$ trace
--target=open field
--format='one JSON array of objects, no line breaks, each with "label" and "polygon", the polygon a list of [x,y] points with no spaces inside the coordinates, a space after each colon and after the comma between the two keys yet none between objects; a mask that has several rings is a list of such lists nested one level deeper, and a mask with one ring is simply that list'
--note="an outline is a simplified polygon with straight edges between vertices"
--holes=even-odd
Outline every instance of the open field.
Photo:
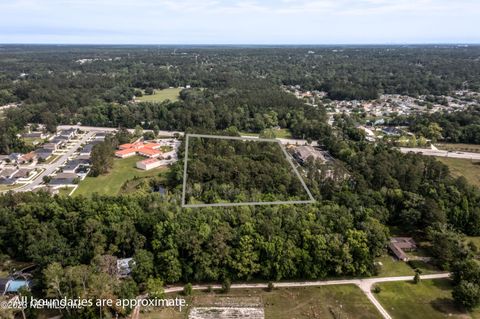
[{"label": "open field", "polygon": [[468,159],[446,158],[436,158],[440,161],[448,166],[450,170],[452,175],[456,177],[462,176],[466,178],[468,182],[479,187],[480,187],[480,162],[473,162]]},{"label": "open field", "polygon": [[442,150],[453,151],[458,151],[473,152],[480,153],[480,145],[474,144],[452,144],[444,143],[446,144],[441,143],[443,144],[436,144],[435,146],[440,149]]},{"label": "open field", "polygon": [[380,270],[378,275],[379,277],[398,276],[414,275],[415,273],[413,269],[406,263],[402,261],[400,261],[389,255],[384,255],[386,256],[379,257],[374,260],[377,262],[381,262]]},{"label": "open field", "polygon": [[382,291],[375,295],[387,312],[395,319],[414,319],[419,318],[426,319],[453,318],[451,319],[468,318],[480,318],[480,312],[476,311],[470,314],[456,308],[453,302],[451,295],[452,288],[450,279],[439,279],[435,280],[424,280],[417,284],[410,282],[390,282],[378,284]]},{"label": "open field", "polygon": [[73,189],[73,187],[63,187],[59,189],[59,191],[58,195],[63,196],[69,196],[69,195]]},{"label": "open field", "polygon": [[375,259],[376,262],[381,262],[382,264],[379,272],[378,277],[403,276],[411,275],[413,277],[415,273],[414,269],[417,268],[421,270],[423,274],[431,274],[440,272],[441,271],[429,263],[423,261],[417,260],[411,260],[409,263],[397,260],[397,259],[390,255],[385,255]]},{"label": "open field", "polygon": [[[340,285],[336,286],[306,287],[302,288],[274,289],[271,293],[261,289],[232,289],[227,296],[250,297],[260,297],[263,302],[265,311],[265,319],[301,319],[324,318],[330,319],[339,318],[359,319],[376,318],[381,318],[381,316],[360,289],[353,285]],[[187,318],[185,311],[180,312],[169,309],[165,309],[154,312],[142,314],[141,319],[174,319]],[[207,293],[203,292],[195,291],[193,295],[207,295]],[[188,304],[191,304],[191,298],[186,298]],[[214,296],[215,292],[210,294]]]},{"label": "open field", "polygon": [[240,132],[240,135],[243,136],[247,136],[258,137],[259,135],[258,133],[244,132]]},{"label": "open field", "polygon": [[24,144],[31,146],[35,146],[39,144],[41,144],[45,142],[45,139],[37,138],[27,138],[25,137],[21,139],[26,143]]},{"label": "open field", "polygon": [[274,130],[275,134],[276,137],[279,138],[292,138],[292,137],[291,133],[289,129],[277,129],[279,130]]},{"label": "open field", "polygon": [[162,102],[166,100],[174,101],[178,99],[181,88],[166,88],[168,89],[159,90],[155,90],[154,94],[152,95],[144,95],[141,97],[135,99],[141,102]]},{"label": "open field", "polygon": [[79,186],[73,195],[77,196],[81,195],[88,196],[94,193],[97,193],[101,195],[117,195],[119,192],[123,184],[134,177],[147,177],[156,176],[160,173],[165,172],[168,168],[162,167],[147,171],[143,171],[136,168],[135,163],[146,158],[138,156],[134,156],[126,159],[115,159],[113,168],[108,174],[96,177],[88,177],[84,180],[80,182]]},{"label": "open field", "polygon": [[[275,137],[278,138],[292,138],[291,131],[290,133],[289,129],[274,129]],[[258,137],[259,135],[259,133],[254,133],[241,131],[240,134],[242,136],[251,136]]]},{"label": "open field", "polygon": [[140,319],[186,319],[187,317],[187,310],[183,310],[182,312],[170,308],[166,308],[166,309],[153,310],[150,312],[145,312],[140,315]]}]

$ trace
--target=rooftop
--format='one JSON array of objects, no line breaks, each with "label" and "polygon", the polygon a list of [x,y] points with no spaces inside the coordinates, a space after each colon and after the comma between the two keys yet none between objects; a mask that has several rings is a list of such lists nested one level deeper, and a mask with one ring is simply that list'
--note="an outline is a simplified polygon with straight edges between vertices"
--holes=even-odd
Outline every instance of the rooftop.
[{"label": "rooftop", "polygon": [[143,143],[127,143],[125,144],[119,145],[119,149],[126,149],[139,148],[143,147]]},{"label": "rooftop", "polygon": [[136,153],[137,151],[138,150],[133,148],[129,148],[127,149],[122,149],[115,152],[115,154],[122,155],[130,154],[132,153]]},{"label": "rooftop", "polygon": [[147,143],[143,145],[143,147],[148,148],[157,148],[161,147],[161,145],[157,143]]},{"label": "rooftop", "polygon": [[154,163],[159,162],[159,160],[155,158],[148,158],[150,159],[146,159],[139,162],[145,164],[150,164]]},{"label": "rooftop", "polygon": [[161,151],[156,150],[149,148],[144,147],[139,149],[138,148],[138,152],[143,154],[150,155],[156,155],[161,154]]},{"label": "rooftop", "polygon": [[60,173],[56,175],[52,178],[55,179],[73,179],[77,178],[77,175],[74,173]]}]

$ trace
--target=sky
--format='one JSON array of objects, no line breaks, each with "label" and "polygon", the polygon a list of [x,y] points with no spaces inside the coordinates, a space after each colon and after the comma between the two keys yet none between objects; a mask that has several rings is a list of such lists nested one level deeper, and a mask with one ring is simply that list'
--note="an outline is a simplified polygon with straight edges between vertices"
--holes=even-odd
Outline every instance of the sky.
[{"label": "sky", "polygon": [[480,0],[33,0],[32,0],[0,0],[0,43],[48,43],[71,44],[393,44],[416,43],[480,43]]}]

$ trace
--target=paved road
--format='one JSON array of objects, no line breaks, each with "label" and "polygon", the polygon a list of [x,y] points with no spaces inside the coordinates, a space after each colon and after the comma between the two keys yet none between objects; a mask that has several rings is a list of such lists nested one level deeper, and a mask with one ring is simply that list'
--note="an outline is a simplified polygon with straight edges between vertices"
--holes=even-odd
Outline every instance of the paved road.
[{"label": "paved road", "polygon": [[401,153],[409,153],[411,152],[416,153],[420,153],[424,155],[431,156],[443,157],[454,158],[469,159],[476,160],[480,160],[480,153],[460,152],[452,152],[443,150],[439,150],[419,148],[400,148]]},{"label": "paved road", "polygon": [[[85,126],[73,125],[61,125],[57,127],[57,130],[64,130],[72,128],[76,128],[82,130],[82,131],[95,132],[113,132],[117,130],[116,128],[102,127]],[[184,133],[183,132],[175,131],[159,131],[159,135],[162,136],[174,137],[175,134],[183,135]],[[145,129],[142,131],[147,132],[154,132],[151,130]],[[129,132],[133,133],[135,129],[128,129]]]},{"label": "paved road", "polygon": [[[116,128],[102,127],[85,126],[73,125],[61,125],[56,128],[59,130],[64,130],[72,128],[76,128],[84,131],[93,132],[113,132],[117,130]],[[284,144],[293,144],[304,145],[309,143],[305,140],[301,139],[296,139],[276,138]],[[185,132],[175,131],[159,131],[159,135],[162,136],[174,137],[175,134],[183,135]],[[248,136],[246,135],[241,137],[250,138],[259,138],[256,136]],[[310,145],[317,146],[317,142],[313,141]],[[145,129],[144,132],[151,132],[152,130]],[[134,129],[127,129],[132,133],[134,132]]]},{"label": "paved road", "polygon": [[[336,280],[289,282],[284,282],[274,283],[275,288],[287,288],[310,287],[334,285],[341,285],[352,284],[357,286],[365,293],[367,297],[378,310],[384,319],[392,319],[392,318],[375,297],[371,291],[374,284],[385,282],[408,281],[413,280],[413,275],[409,276],[387,277],[376,277],[361,279],[342,279]],[[264,283],[242,283],[240,284],[232,284],[230,289],[263,289],[268,288],[268,284]],[[439,274],[422,275],[420,276],[422,280],[447,278],[451,277],[449,273],[437,273]],[[222,289],[221,285],[195,285],[191,288],[195,290],[205,290],[210,287],[213,289]],[[165,293],[182,292],[184,287],[176,286],[165,288]],[[139,319],[140,307],[136,307],[132,314],[131,319]],[[145,298],[148,296],[139,296],[139,298]]]},{"label": "paved road", "polygon": [[67,152],[62,155],[56,160],[50,164],[42,164],[45,170],[31,182],[22,187],[14,189],[13,191],[17,192],[30,191],[34,189],[35,187],[40,185],[43,181],[43,177],[51,175],[53,173],[68,160],[69,157],[73,155],[81,145],[87,142],[87,140],[91,138],[94,134],[94,132],[88,132],[76,143],[67,150]]}]

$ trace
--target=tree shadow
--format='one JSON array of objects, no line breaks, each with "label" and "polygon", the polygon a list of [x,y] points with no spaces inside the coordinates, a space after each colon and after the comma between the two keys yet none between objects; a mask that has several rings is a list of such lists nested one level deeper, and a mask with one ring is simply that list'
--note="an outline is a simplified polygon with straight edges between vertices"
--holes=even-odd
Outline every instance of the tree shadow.
[{"label": "tree shadow", "polygon": [[467,313],[462,309],[458,308],[454,303],[452,299],[448,298],[438,298],[436,299],[431,301],[430,303],[433,308],[437,311],[444,314],[451,315],[464,315]]},{"label": "tree shadow", "polygon": [[437,280],[433,280],[432,282],[435,287],[441,290],[447,291],[451,291],[453,287],[452,282],[450,279],[441,279]]}]

